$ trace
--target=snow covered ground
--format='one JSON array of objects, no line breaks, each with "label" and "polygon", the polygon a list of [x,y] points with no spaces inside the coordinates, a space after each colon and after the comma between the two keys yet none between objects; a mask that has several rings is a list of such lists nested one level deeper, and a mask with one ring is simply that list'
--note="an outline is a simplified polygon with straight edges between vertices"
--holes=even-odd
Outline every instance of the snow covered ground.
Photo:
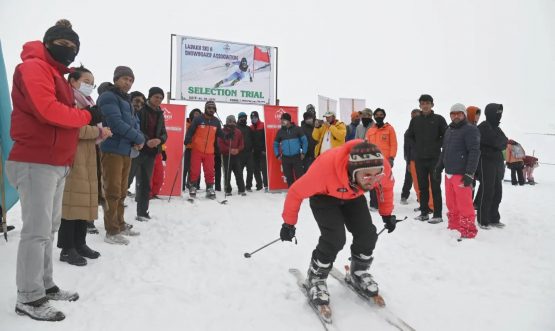
[{"label": "snow covered ground", "polygon": [[[10,210],[9,220],[17,229],[9,233],[9,243],[0,240],[0,319],[3,330],[118,330],[322,330],[321,325],[306,303],[288,270],[291,266],[305,270],[312,250],[317,242],[318,230],[307,203],[303,205],[297,231],[298,245],[279,242],[247,259],[243,255],[278,237],[281,224],[280,213],[285,195],[254,192],[247,197],[231,196],[228,205],[220,205],[213,201],[202,200],[193,205],[183,199],[155,200],[150,207],[155,219],[148,223],[135,223],[135,203],[130,201],[125,219],[142,233],[126,247],[104,244],[101,235],[88,235],[88,244],[103,255],[84,267],[71,266],[58,260],[59,249],[55,249],[55,280],[60,287],[77,290],[81,297],[76,303],[54,303],[66,313],[66,320],[58,323],[37,322],[15,314],[15,265],[19,230],[21,226],[19,205]],[[415,199],[412,193],[409,206],[396,205],[396,215],[409,217],[393,234],[381,234],[376,248],[373,272],[389,308],[418,330],[516,330],[555,330],[555,232],[553,207],[555,180],[555,166],[543,165],[536,172],[537,186],[514,187],[504,182],[504,197],[501,207],[502,221],[508,225],[502,230],[480,231],[476,239],[459,243],[449,233],[445,224],[433,225],[412,220]],[[329,282],[335,321],[340,330],[395,330],[331,278]],[[543,146],[552,146],[553,137],[527,136],[530,141],[544,149],[543,161],[554,161],[555,154]],[[402,182],[402,168],[396,166],[396,203]],[[338,256],[336,265],[341,268],[349,256],[347,246]],[[376,213],[374,220],[380,230],[381,219]]]}]

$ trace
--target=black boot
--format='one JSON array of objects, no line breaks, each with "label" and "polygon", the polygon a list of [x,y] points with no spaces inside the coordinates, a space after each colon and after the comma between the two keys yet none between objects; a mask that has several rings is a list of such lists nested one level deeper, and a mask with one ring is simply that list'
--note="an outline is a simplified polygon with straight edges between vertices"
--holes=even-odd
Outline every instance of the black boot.
[{"label": "black boot", "polygon": [[83,266],[87,265],[87,263],[86,259],[81,256],[76,250],[75,248],[70,248],[72,249],[62,249],[60,256],[60,261],[70,263],[68,264],[79,266]]},{"label": "black boot", "polygon": [[350,274],[353,284],[360,292],[366,296],[371,297],[377,295],[379,290],[378,288],[378,284],[374,281],[372,276],[369,272],[370,266],[373,260],[373,256],[366,256],[362,254],[358,255],[352,255],[351,259],[350,270]]},{"label": "black boot", "polygon": [[331,271],[333,264],[329,263],[325,264],[313,258],[311,261],[308,272],[306,283],[308,290],[308,294],[312,303],[317,306],[322,305],[328,305],[330,301],[329,298],[329,294],[326,281],[330,271]]},{"label": "black boot", "polygon": [[100,253],[94,250],[93,250],[85,244],[85,245],[76,248],[77,253],[82,256],[91,259],[97,259],[100,255]]}]

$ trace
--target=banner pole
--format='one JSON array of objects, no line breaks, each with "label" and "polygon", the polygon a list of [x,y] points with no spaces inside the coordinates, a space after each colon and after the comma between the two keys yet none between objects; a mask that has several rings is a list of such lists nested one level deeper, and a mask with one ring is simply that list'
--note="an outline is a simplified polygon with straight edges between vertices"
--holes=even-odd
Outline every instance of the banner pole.
[{"label": "banner pole", "polygon": [[276,70],[275,87],[275,103],[277,102],[278,98],[278,47],[275,47],[276,51],[276,60],[275,58],[276,64]]},{"label": "banner pole", "polygon": [[175,35],[176,34],[171,34],[170,37],[170,81],[168,95],[168,103],[169,103],[171,99],[171,95],[173,78],[173,38]]}]

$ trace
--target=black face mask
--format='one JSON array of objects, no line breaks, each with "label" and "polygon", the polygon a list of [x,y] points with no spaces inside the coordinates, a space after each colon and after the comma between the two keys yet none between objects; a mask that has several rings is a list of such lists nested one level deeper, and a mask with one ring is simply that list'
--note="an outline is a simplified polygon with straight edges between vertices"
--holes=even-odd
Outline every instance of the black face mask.
[{"label": "black face mask", "polygon": [[62,64],[66,66],[68,66],[73,62],[74,62],[76,55],[75,50],[69,47],[62,46],[53,44],[50,44],[47,49],[53,58],[53,59]]},{"label": "black face mask", "polygon": [[375,120],[378,126],[380,127],[384,125],[384,118],[382,117],[375,117]]},{"label": "black face mask", "polygon": [[241,118],[238,123],[242,125],[246,125],[247,123],[247,119],[245,118]]},{"label": "black face mask", "polygon": [[352,123],[354,126],[358,126],[360,122],[360,120],[353,120]]},{"label": "black face mask", "polygon": [[370,118],[361,118],[361,122],[362,122],[364,127],[368,127],[368,125],[372,123],[372,119]]}]

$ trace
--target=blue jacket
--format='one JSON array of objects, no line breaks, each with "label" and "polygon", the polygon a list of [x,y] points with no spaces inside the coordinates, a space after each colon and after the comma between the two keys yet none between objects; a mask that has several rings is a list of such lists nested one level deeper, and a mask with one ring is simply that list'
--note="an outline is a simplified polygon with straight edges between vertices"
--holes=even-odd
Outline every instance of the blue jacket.
[{"label": "blue jacket", "polygon": [[136,117],[132,115],[132,107],[127,98],[114,88],[101,94],[98,100],[97,105],[102,112],[103,118],[103,126],[111,128],[113,136],[105,140],[100,146],[102,152],[113,153],[126,156],[130,156],[132,146],[136,144],[140,145],[145,143],[145,138],[140,129],[139,122]]},{"label": "blue jacket", "polygon": [[474,175],[480,158],[480,133],[477,127],[464,120],[456,124],[451,123],[445,133],[442,150],[439,163],[445,168],[445,174],[465,174]]},{"label": "blue jacket", "polygon": [[[292,124],[292,126],[288,128],[283,126],[278,132],[274,140],[274,153],[277,158],[281,155],[285,156],[295,156],[301,153],[306,155],[308,148],[308,141],[302,129],[296,125]],[[280,144],[281,146],[281,154],[280,151]]]}]

